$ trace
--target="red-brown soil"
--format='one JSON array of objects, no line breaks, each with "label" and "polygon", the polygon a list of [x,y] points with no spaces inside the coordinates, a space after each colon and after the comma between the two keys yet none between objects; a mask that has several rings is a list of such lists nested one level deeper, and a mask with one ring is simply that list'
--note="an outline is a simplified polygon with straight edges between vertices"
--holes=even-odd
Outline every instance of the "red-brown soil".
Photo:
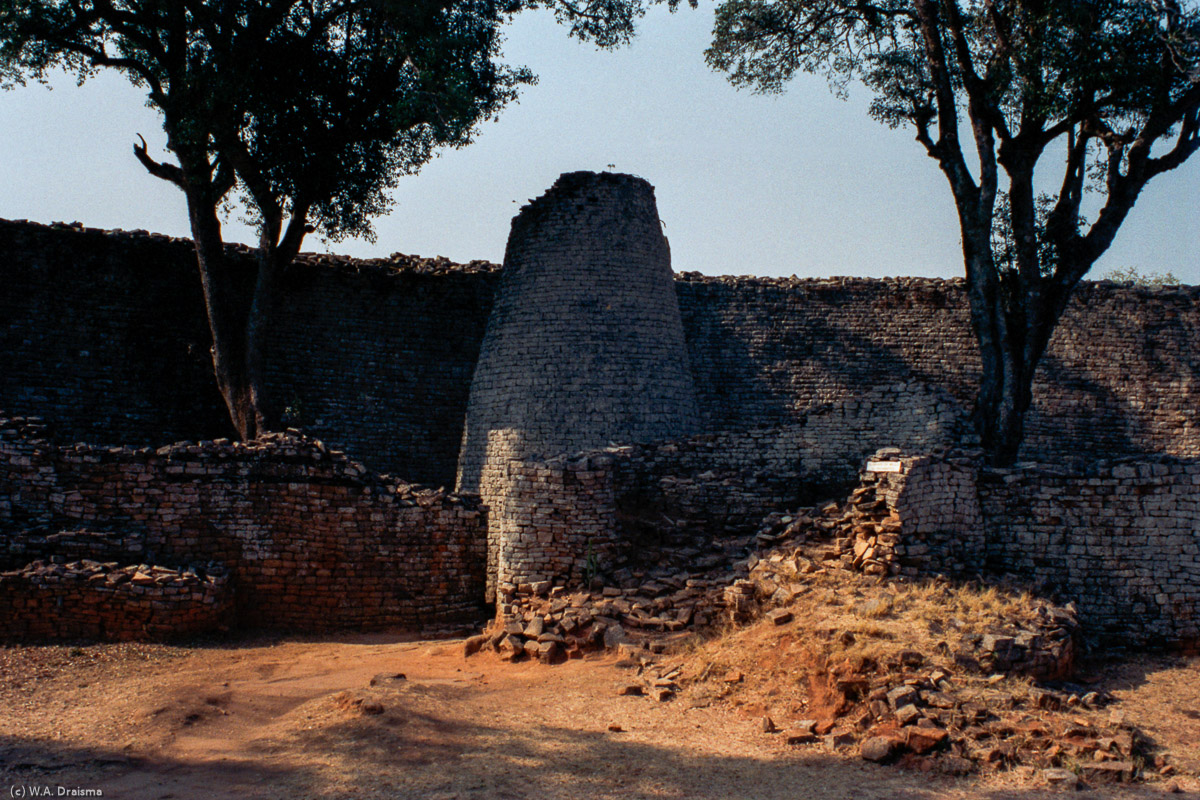
[{"label": "red-brown soil", "polygon": [[[609,657],[549,666],[536,663],[507,664],[486,653],[463,659],[459,642],[420,642],[380,635],[339,637],[320,641],[245,639],[223,644],[156,645],[21,646],[0,649],[0,795],[36,787],[101,790],[106,798],[528,798],[981,798],[995,800],[1055,795],[1030,768],[981,777],[951,778],[874,765],[812,745],[796,748],[762,731],[760,719],[724,701],[696,702],[685,693],[671,703],[617,695],[617,687],[631,677]],[[1200,664],[1174,659],[1145,659],[1106,669],[1101,683],[1156,742],[1171,751],[1183,774],[1172,780],[1185,796],[1199,788],[1193,776],[1200,763]],[[1150,797],[1163,795],[1171,782],[1066,793],[1074,797]]]}]

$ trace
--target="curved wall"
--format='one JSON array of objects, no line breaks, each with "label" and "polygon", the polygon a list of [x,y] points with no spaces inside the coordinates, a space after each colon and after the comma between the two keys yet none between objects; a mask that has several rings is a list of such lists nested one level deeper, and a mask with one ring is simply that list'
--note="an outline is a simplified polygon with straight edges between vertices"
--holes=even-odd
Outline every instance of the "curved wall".
[{"label": "curved wall", "polygon": [[669,249],[660,225],[652,187],[643,179],[619,174],[578,172],[563,174],[548,192],[524,208],[513,222],[499,288],[472,382],[458,473],[459,491],[484,491],[488,470],[511,458],[547,457],[606,445],[677,438],[697,431],[699,418],[670,264]]},{"label": "curved wall", "polygon": [[[679,438],[699,430],[699,415],[666,241],[662,233],[652,185],[635,176],[576,172],[562,175],[550,190],[521,210],[513,222],[499,286],[472,381],[458,470],[458,491],[479,493],[490,508],[503,510],[521,489],[505,477],[510,460],[530,461],[607,445]],[[505,544],[534,534],[497,512],[489,517],[488,599],[507,576]]]}]

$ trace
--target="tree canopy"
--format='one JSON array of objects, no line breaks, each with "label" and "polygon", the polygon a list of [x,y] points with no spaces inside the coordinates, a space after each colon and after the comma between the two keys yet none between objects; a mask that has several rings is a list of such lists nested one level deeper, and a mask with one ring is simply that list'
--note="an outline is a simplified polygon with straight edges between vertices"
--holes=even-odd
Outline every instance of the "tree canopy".
[{"label": "tree canopy", "polygon": [[[718,8],[708,63],[736,84],[762,92],[780,92],[798,71],[824,75],[839,92],[855,81],[873,92],[870,114],[890,127],[909,126],[927,155],[942,169],[953,194],[960,226],[972,325],[981,350],[982,379],[974,416],[983,444],[999,464],[1016,458],[1030,401],[1033,374],[1075,286],[1110,245],[1147,182],[1185,162],[1200,146],[1200,12],[1195,3],[1170,0],[726,0]],[[1092,214],[1084,200],[1090,192],[1096,198]]]},{"label": "tree canopy", "polygon": [[[150,173],[176,185],[185,193],[212,335],[215,377],[240,436],[252,437],[272,424],[263,382],[263,342],[282,275],[308,232],[317,231],[334,240],[350,235],[371,236],[371,219],[389,209],[398,177],[415,173],[441,148],[467,145],[481,122],[495,116],[534,76],[500,62],[501,28],[515,13],[528,8],[550,7],[573,36],[608,47],[628,41],[651,0],[165,0],[0,0],[0,81],[10,84],[43,78],[56,67],[75,71],[82,82],[101,68],[117,69],[146,91],[149,104],[161,113],[172,160],[158,160],[142,141],[134,145],[135,156]],[[244,298],[224,254],[219,210],[236,195],[260,230],[258,264],[253,296]]]}]

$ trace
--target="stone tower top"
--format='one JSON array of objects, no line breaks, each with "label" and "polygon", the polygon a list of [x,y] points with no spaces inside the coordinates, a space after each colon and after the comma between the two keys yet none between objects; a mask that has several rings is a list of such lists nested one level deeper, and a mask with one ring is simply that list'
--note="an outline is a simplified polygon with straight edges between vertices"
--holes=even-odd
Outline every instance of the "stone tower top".
[{"label": "stone tower top", "polygon": [[697,430],[698,414],[670,265],[669,251],[658,217],[653,187],[641,178],[623,174],[576,172],[563,174],[545,194],[523,207],[513,222],[499,288],[474,375],[459,466],[459,485],[465,491],[486,491],[484,473],[512,458],[544,457],[620,442],[651,441],[679,437]]}]

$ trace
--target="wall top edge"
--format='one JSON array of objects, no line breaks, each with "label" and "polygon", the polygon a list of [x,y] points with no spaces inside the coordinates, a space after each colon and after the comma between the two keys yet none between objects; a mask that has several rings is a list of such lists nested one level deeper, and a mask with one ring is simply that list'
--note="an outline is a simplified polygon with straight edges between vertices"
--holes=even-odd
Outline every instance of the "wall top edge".
[{"label": "wall top edge", "polygon": [[[382,258],[363,259],[334,254],[301,252],[294,262],[299,265],[358,273],[373,272],[397,276],[409,274],[436,275],[467,273],[492,273],[500,271],[500,265],[486,260],[474,260],[464,263],[455,262],[442,256],[428,257],[398,253]],[[185,237],[177,237],[141,230],[104,229],[87,227],[78,222],[66,223],[62,222],[42,223],[26,220],[9,220],[0,218],[0,232],[7,230],[14,233],[76,235],[83,237],[101,237],[119,242],[147,242],[183,248],[192,248],[192,240]],[[226,243],[226,252],[239,257],[252,257],[259,249],[240,243]]]},{"label": "wall top edge", "polygon": [[[818,277],[776,277],[739,274],[709,275],[694,271],[683,271],[674,273],[675,283],[692,286],[730,286],[786,289],[790,288],[833,289],[880,287],[960,291],[966,286],[963,277],[939,278],[919,276],[900,276],[877,278],[846,276]],[[485,260],[472,260],[465,263],[452,261],[444,257],[426,257],[396,253],[384,258],[361,259],[343,255],[303,252],[296,259],[297,264],[308,267],[360,274],[369,273],[398,278],[412,275],[433,276],[498,273],[502,265]],[[191,239],[140,230],[107,229],[87,227],[78,222],[41,223],[22,219],[12,220],[0,218],[0,233],[57,234],[65,236],[98,237],[131,243],[145,241],[177,247],[192,247]],[[1139,297],[1200,299],[1200,286],[1182,284],[1178,285],[1154,286],[1106,280],[1084,280],[1076,292],[1089,289],[1130,292]],[[239,257],[250,258],[258,249],[239,243],[226,244],[227,251]]]}]

